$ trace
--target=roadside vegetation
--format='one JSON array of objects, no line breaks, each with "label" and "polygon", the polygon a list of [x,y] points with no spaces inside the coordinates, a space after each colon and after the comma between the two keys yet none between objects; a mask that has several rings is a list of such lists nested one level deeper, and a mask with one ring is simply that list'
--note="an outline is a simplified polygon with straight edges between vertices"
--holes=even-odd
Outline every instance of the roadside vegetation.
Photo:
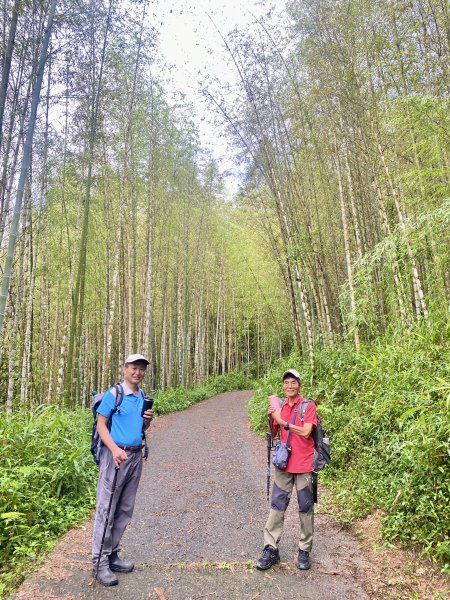
[{"label": "roadside vegetation", "polygon": [[[0,598],[4,596],[28,574],[64,533],[87,517],[95,505],[95,488],[98,471],[90,455],[91,410],[79,408],[71,411],[51,404],[12,413],[0,412],[0,436],[2,440],[2,464],[0,471]],[[254,386],[254,381],[240,372],[209,378],[204,385],[189,390],[181,388],[169,389],[155,393],[155,414],[161,415],[180,410],[221,392],[238,389],[249,389]]]},{"label": "roadside vegetation", "polygon": [[95,479],[97,470],[90,453],[90,431],[92,420],[90,411],[81,409],[68,410],[52,405],[38,406],[32,410],[10,413],[0,412],[0,434],[2,441],[2,465],[0,471],[0,598],[34,569],[36,564],[54,545],[57,539],[71,527],[87,517],[95,502]]},{"label": "roadside vegetation", "polygon": [[417,327],[408,334],[398,335],[391,333],[370,344],[362,345],[359,354],[351,344],[317,352],[316,370],[312,381],[308,358],[294,354],[272,368],[261,382],[256,395],[250,403],[251,426],[260,433],[266,431],[267,421],[265,414],[268,393],[281,393],[280,378],[287,367],[297,367],[304,376],[302,394],[317,400],[324,427],[331,439],[332,461],[319,477],[332,490],[340,508],[339,517],[346,524],[377,509],[384,511],[383,530],[385,539],[405,545],[419,545],[429,557],[438,560],[445,572],[450,572],[450,431],[450,359],[449,326],[442,322]]}]

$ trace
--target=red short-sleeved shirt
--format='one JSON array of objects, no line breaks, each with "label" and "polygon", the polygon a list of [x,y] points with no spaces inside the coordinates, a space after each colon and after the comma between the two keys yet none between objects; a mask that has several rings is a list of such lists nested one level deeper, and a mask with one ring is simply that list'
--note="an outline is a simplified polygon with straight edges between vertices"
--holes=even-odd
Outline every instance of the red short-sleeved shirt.
[{"label": "red short-sleeved shirt", "polygon": [[[311,434],[306,438],[292,432],[290,439],[290,445],[292,448],[287,467],[285,470],[290,473],[305,473],[313,471],[314,445],[314,440]],[[317,426],[316,405],[312,401],[308,403],[304,417],[304,421],[301,421],[300,416],[301,411],[300,403],[306,399],[298,396],[292,408],[286,399],[281,411],[281,418],[285,421],[292,423],[295,409],[299,406],[294,425],[302,426],[306,423],[312,423]],[[289,432],[281,427],[280,434],[281,441],[286,443]],[[279,427],[278,423],[274,423],[274,426]]]}]

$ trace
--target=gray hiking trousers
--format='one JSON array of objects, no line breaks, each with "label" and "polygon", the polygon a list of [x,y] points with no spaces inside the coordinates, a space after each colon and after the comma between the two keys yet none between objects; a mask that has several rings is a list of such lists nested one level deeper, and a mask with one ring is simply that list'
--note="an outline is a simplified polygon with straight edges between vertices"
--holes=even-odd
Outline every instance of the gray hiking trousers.
[{"label": "gray hiking trousers", "polygon": [[299,545],[299,549],[310,552],[312,547],[314,526],[314,506],[312,486],[312,473],[304,473],[294,474],[288,473],[275,467],[275,474],[271,502],[271,507],[264,531],[264,546],[268,545],[277,549],[282,534],[285,516],[285,512],[289,504],[294,485],[295,486],[298,500],[300,530]]},{"label": "gray hiking trousers", "polygon": [[[99,565],[108,565],[109,561],[108,556],[120,549],[120,542],[123,534],[132,517],[138,485],[141,477],[143,460],[141,451],[133,452],[127,451],[128,459],[122,462],[118,472],[116,486],[112,502],[100,561]],[[101,543],[105,526],[115,472],[115,464],[108,448],[103,447],[100,458],[100,467],[97,491],[96,514],[94,526],[92,545],[92,558],[94,567],[96,567],[100,551]]]}]

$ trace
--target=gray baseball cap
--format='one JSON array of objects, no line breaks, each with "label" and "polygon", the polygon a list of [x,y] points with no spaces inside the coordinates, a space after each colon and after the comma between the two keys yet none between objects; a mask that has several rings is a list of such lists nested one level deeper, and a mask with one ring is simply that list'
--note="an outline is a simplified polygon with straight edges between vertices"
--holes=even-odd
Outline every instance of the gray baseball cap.
[{"label": "gray baseball cap", "polygon": [[284,381],[285,378],[289,375],[290,375],[296,379],[297,379],[300,384],[301,380],[301,377],[298,371],[294,369],[288,369],[288,370],[284,372],[282,379]]},{"label": "gray baseball cap", "polygon": [[124,364],[128,364],[138,362],[145,362],[147,365],[150,364],[148,360],[143,355],[139,354],[130,354],[126,359]]}]

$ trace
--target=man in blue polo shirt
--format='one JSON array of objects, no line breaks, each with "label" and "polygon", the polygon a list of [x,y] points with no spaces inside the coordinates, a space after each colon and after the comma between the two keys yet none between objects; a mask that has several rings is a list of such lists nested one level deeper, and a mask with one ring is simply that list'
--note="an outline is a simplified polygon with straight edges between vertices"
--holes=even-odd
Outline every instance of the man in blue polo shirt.
[{"label": "man in blue polo shirt", "polygon": [[[143,379],[149,362],[145,357],[139,354],[133,354],[127,357],[124,367],[123,397],[119,410],[113,414],[110,432],[106,424],[115,407],[115,397],[116,391],[113,387],[105,393],[98,408],[97,430],[104,445],[100,454],[99,477],[97,491],[96,514],[93,536],[92,553],[94,571],[97,581],[106,586],[118,585],[118,579],[114,572],[131,572],[134,568],[133,563],[122,560],[118,555],[122,536],[131,519],[134,507],[136,494],[142,471],[142,432],[148,428],[153,417],[152,409],[147,411],[141,416],[144,398],[139,386]],[[102,549],[101,547],[116,468],[117,472],[116,488],[113,494],[108,523]]]}]

